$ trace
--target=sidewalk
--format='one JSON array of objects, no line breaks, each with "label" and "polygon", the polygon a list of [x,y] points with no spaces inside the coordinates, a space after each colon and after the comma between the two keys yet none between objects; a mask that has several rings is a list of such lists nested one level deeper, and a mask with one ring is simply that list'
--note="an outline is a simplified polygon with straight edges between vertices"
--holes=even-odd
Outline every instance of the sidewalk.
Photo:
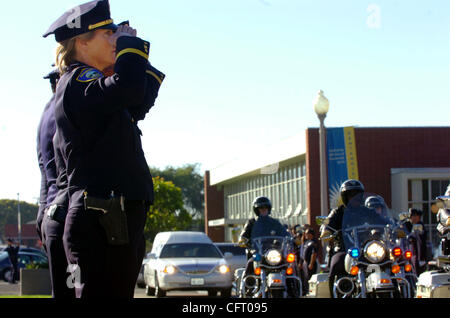
[{"label": "sidewalk", "polygon": [[20,293],[20,284],[19,280],[16,284],[11,284],[7,282],[1,281],[0,282],[0,295],[17,295],[17,297]]}]

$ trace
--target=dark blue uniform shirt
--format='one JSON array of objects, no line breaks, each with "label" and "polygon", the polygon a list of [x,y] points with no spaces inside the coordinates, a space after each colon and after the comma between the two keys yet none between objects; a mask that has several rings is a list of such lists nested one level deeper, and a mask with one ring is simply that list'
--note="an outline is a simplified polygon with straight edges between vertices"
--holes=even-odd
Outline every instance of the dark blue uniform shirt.
[{"label": "dark blue uniform shirt", "polygon": [[259,216],[253,225],[251,233],[251,237],[252,239],[265,236],[290,236],[286,229],[278,220],[273,218],[269,216]]},{"label": "dark blue uniform shirt", "polygon": [[52,140],[56,129],[54,111],[54,103],[55,97],[54,95],[46,106],[42,115],[38,130],[37,147],[38,160],[41,172],[41,181],[40,204],[45,207],[49,206],[56,195],[58,190],[56,184],[57,175],[54,155],[53,142]]},{"label": "dark blue uniform shirt", "polygon": [[65,160],[69,194],[72,200],[70,206],[83,206],[82,192],[87,191],[89,195],[106,198],[113,192],[117,195],[122,195],[129,200],[144,200],[153,201],[153,182],[141,145],[141,132],[137,125],[153,105],[164,75],[150,65],[147,59],[148,47],[149,43],[136,37],[120,37],[116,44],[117,57],[114,69],[115,75],[104,77],[100,72],[87,65],[80,63],[73,64],[60,78],[56,92],[55,113],[59,139],[58,145]]}]

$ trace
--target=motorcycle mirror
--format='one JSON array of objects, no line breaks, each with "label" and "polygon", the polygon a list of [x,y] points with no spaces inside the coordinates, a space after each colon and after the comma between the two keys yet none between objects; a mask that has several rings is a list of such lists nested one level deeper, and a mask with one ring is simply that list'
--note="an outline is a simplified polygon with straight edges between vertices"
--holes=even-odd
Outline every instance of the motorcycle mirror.
[{"label": "motorcycle mirror", "polygon": [[315,220],[317,225],[328,225],[329,221],[329,219],[325,216],[316,216]]},{"label": "motorcycle mirror", "polygon": [[402,221],[409,218],[409,212],[401,212],[399,215],[399,219]]}]

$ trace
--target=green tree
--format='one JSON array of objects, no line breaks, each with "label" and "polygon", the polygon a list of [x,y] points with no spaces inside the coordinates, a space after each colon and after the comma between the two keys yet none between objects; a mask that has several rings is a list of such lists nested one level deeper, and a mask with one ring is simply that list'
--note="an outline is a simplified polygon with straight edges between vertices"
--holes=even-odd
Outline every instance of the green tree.
[{"label": "green tree", "polygon": [[175,185],[181,189],[185,206],[194,218],[202,218],[204,214],[204,186],[203,175],[199,173],[200,166],[199,162],[194,164],[186,164],[181,167],[175,167],[169,166],[163,169],[152,167],[150,169],[153,176],[158,176],[168,181],[172,181]]},{"label": "green tree", "polygon": [[[5,240],[4,233],[6,224],[17,224],[18,220],[17,214],[18,214],[18,200],[1,199],[0,202],[0,236]],[[20,200],[21,222],[23,225],[31,221],[36,220],[37,213],[39,207],[35,204],[31,204]]]},{"label": "green tree", "polygon": [[184,207],[182,193],[180,188],[176,186],[170,181],[166,181],[158,176],[153,178],[154,186],[154,203],[149,210],[144,232],[146,239],[152,242],[157,233],[164,231],[175,231],[186,230],[190,227],[192,219],[191,215],[187,211]]}]

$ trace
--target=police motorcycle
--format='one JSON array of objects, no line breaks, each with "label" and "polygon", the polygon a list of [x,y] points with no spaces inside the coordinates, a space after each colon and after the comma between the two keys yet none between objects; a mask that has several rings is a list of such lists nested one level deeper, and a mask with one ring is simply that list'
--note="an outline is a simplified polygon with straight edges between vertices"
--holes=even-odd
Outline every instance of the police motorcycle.
[{"label": "police motorcycle", "polygon": [[[401,212],[398,217],[400,217],[395,221],[394,230],[399,234],[394,240],[395,247],[392,250],[392,257],[396,260],[396,264],[400,267],[395,267],[393,273],[397,279],[396,281],[399,285],[399,290],[402,298],[411,298],[415,296],[417,277],[414,271],[411,258],[417,254],[417,246],[416,237],[418,233],[423,230],[420,225],[414,225],[411,231],[409,232],[405,224],[410,221],[410,212]],[[403,281],[406,280],[407,284]]]},{"label": "police motorcycle", "polygon": [[432,211],[437,214],[437,222],[438,220],[437,230],[441,239],[441,250],[436,262],[437,270],[428,271],[421,274],[418,279],[416,298],[450,298],[450,184],[444,196],[439,196],[436,198],[435,211],[432,206]]},{"label": "police motorcycle", "polygon": [[413,255],[413,250],[416,250],[416,229],[407,234],[407,230],[406,223],[409,221],[410,213],[406,212],[399,215],[399,219],[395,218],[392,213],[388,208],[383,198],[378,195],[371,195],[366,198],[365,202],[365,206],[370,209],[374,209],[381,217],[387,219],[387,226],[390,230],[389,233],[392,233],[388,237],[390,241],[388,245],[391,247],[391,258],[394,262],[392,270],[392,276],[393,284],[396,286],[397,292],[394,297],[409,298],[413,298],[415,291],[415,286],[417,279],[412,267],[411,260]]},{"label": "police motorcycle", "polygon": [[251,239],[249,250],[252,256],[248,259],[247,268],[253,262],[253,274],[246,275],[245,270],[236,271],[236,286],[238,286],[238,298],[297,298],[302,296],[302,283],[298,273],[298,262],[294,248],[294,239],[290,236],[273,236],[264,236]]},{"label": "police motorcycle", "polygon": [[[344,214],[342,225],[342,235],[344,247],[347,252],[345,259],[345,269],[348,275],[338,278],[333,287],[333,295],[336,299],[339,295],[344,298],[394,297],[398,292],[398,288],[399,284],[395,284],[393,280],[399,280],[408,287],[408,283],[403,277],[396,277],[391,274],[400,269],[396,259],[392,256],[395,250],[393,243],[397,235],[391,218],[383,217],[378,214],[372,209],[357,207],[355,208],[347,208]],[[338,231],[329,227],[324,219],[322,225],[333,232],[332,236],[337,237]]]}]

